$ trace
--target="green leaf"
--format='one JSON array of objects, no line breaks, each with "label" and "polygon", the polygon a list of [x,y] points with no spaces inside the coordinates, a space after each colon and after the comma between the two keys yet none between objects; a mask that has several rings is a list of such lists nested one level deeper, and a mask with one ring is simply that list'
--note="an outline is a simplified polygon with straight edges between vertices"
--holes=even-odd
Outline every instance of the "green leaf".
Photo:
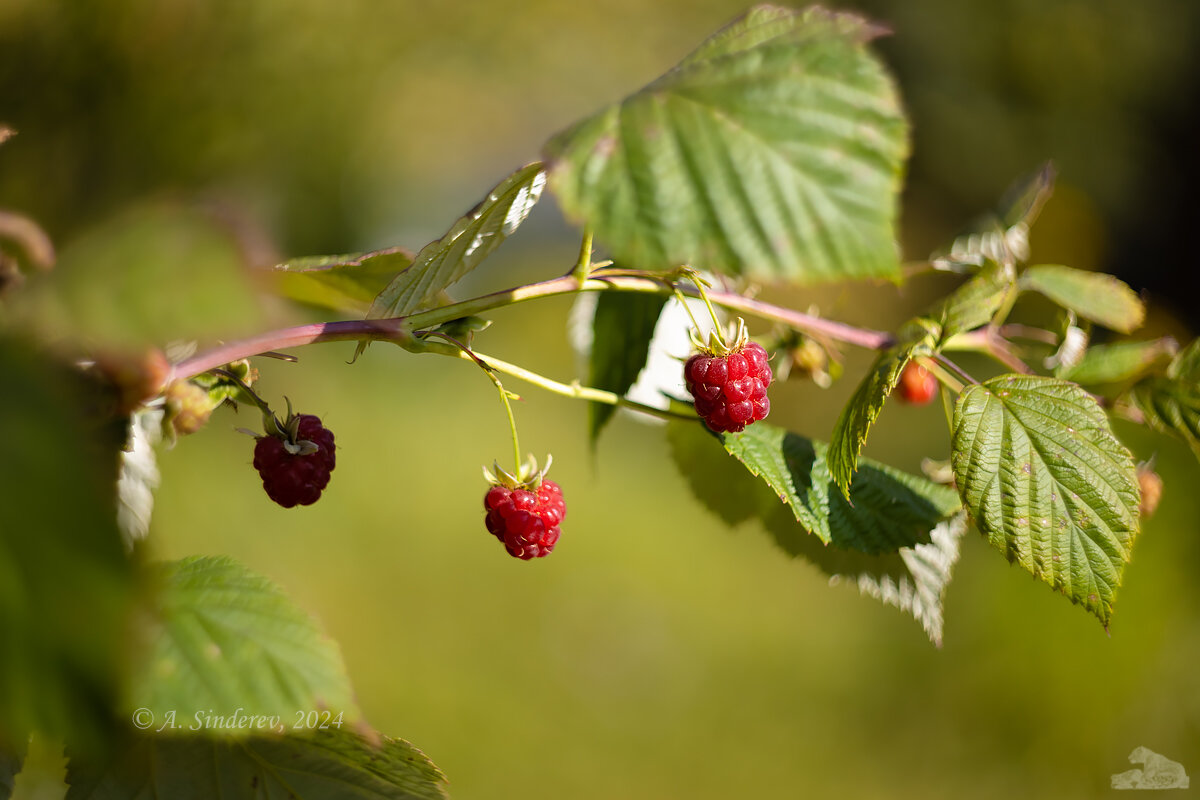
[{"label": "green leaf", "polygon": [[935,643],[940,645],[942,624],[941,600],[953,566],[965,523],[954,491],[865,459],[848,503],[834,487],[824,466],[824,445],[758,422],[740,434],[724,436],[724,449],[736,458],[726,458],[716,437],[694,423],[672,422],[667,429],[673,458],[698,499],[730,526],[760,518],[771,536],[786,553],[802,556],[831,576],[851,580],[864,593],[915,616]]},{"label": "green leaf", "polygon": [[0,744],[22,741],[32,729],[56,737],[69,731],[84,741],[100,735],[116,702],[125,656],[125,636],[137,586],[115,521],[117,464],[124,433],[124,422],[96,419],[91,412],[112,402],[78,370],[56,364],[51,356],[0,336],[0,369],[6,391],[0,392],[0,437],[5,453],[0,460],[0,632]]},{"label": "green leaf", "polygon": [[133,209],[99,225],[64,246],[54,270],[30,282],[30,290],[17,312],[28,315],[31,328],[47,332],[47,338],[57,342],[66,336],[95,343],[142,348],[148,343],[193,339],[232,338],[261,331],[263,315],[241,250],[232,234],[208,215],[189,208],[163,204]]},{"label": "green leaf", "polygon": [[137,736],[114,751],[104,762],[90,762],[77,756],[68,763],[66,800],[141,800],[145,798],[170,798],[177,800],[284,798],[299,800],[441,800],[447,797],[444,777],[426,756],[407,742],[385,738],[376,745],[342,728],[333,728],[310,735],[260,736],[236,740],[191,736]]},{"label": "green leaf", "polygon": [[894,390],[907,363],[914,357],[932,353],[940,334],[939,326],[927,320],[918,319],[910,323],[902,330],[900,343],[883,352],[861,382],[839,417],[833,432],[827,455],[830,474],[844,496],[848,497],[861,450],[890,393]]},{"label": "green leaf", "polygon": [[557,135],[545,145],[551,185],[568,217],[593,229],[618,261],[646,269],[667,269],[686,263],[701,269],[798,283],[859,277],[899,277],[894,230],[896,198],[907,153],[907,124],[888,73],[864,45],[882,31],[860,18],[816,8],[800,11],[760,5],[709,39],[679,65],[638,92]]},{"label": "green leaf", "polygon": [[1020,181],[1005,194],[994,211],[981,216],[970,224],[964,232],[957,237],[946,251],[935,254],[932,260],[943,267],[957,264],[982,264],[989,260],[1004,264],[1024,263],[1029,257],[1029,232],[1041,209],[1053,192],[1056,172],[1052,164],[1047,163],[1032,175]]},{"label": "green leaf", "polygon": [[497,185],[480,204],[456,222],[441,239],[425,246],[418,254],[410,267],[396,276],[373,301],[366,318],[382,318],[408,315],[420,308],[440,291],[456,282],[478,266],[510,236],[514,233],[532,210],[540,197],[546,179],[542,163],[535,162],[514,172]]},{"label": "green leaf", "polygon": [[1011,266],[1006,266],[994,261],[986,260],[982,269],[945,299],[928,317],[942,329],[936,346],[941,347],[953,336],[990,323],[995,315],[1005,304],[1015,284],[1015,272]]},{"label": "green leaf", "polygon": [[1111,431],[1106,413],[1090,395],[1073,383],[1048,377],[1008,375],[966,388],[955,406],[952,461],[961,498],[981,531],[1006,557],[1096,615],[1107,628],[1116,594],[1138,530],[1139,491],[1132,457]]},{"label": "green leaf", "polygon": [[1175,357],[1169,366],[1166,375],[1148,378],[1135,385],[1131,392],[1131,399],[1142,412],[1147,423],[1154,429],[1179,437],[1189,445],[1198,458],[1200,458],[1200,339],[1196,339]]},{"label": "green leaf", "polygon": [[1095,386],[1124,383],[1140,378],[1163,367],[1177,351],[1177,343],[1170,336],[1154,340],[1121,342],[1105,345],[1095,345],[1088,349],[1080,362],[1063,373],[1060,377],[1085,386]]},{"label": "green leaf", "polygon": [[1034,265],[1025,270],[1020,279],[1021,289],[1037,291],[1056,303],[1095,323],[1119,332],[1129,333],[1142,325],[1146,310],[1137,295],[1127,284],[1108,274],[1090,272],[1059,265]]},{"label": "green leaf", "polygon": [[413,255],[399,246],[376,251],[350,255],[320,256],[295,259],[276,266],[273,271],[277,289],[281,295],[295,301],[338,311],[347,311],[365,314],[375,297],[401,272],[412,265]]},{"label": "green leaf", "polygon": [[[593,332],[589,369],[589,386],[624,395],[636,381],[646,363],[656,324],[667,299],[662,296],[636,293],[601,292],[597,298],[592,327]],[[590,403],[589,431],[592,442],[596,441],[603,427],[615,412],[615,406],[599,403]]]},{"label": "green leaf", "polygon": [[837,490],[828,469],[826,445],[762,423],[756,423],[741,433],[722,435],[725,448],[753,474],[761,478],[792,511],[796,521],[823,541],[870,554],[890,552],[925,541],[933,525],[958,509],[959,503],[954,491],[879,463],[864,459],[848,500]]},{"label": "green leaf", "polygon": [[[162,589],[155,620],[150,630],[151,650],[137,672],[128,703],[129,709],[147,708],[160,720],[173,710],[181,726],[198,712],[228,715],[240,709],[245,714],[284,716],[301,711],[324,709],[345,713],[346,720],[356,720],[359,714],[337,645],[323,635],[309,616],[293,604],[279,588],[227,557],[193,557],[161,566]],[[219,733],[244,736],[245,730],[220,728]]]}]

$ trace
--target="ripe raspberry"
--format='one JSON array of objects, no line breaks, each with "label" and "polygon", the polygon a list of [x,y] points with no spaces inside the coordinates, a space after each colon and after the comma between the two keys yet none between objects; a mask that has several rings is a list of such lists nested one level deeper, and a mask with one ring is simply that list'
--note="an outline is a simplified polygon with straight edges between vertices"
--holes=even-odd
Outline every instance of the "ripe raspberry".
[{"label": "ripe raspberry", "polygon": [[938,388],[938,382],[935,376],[926,369],[915,362],[909,361],[901,374],[897,388],[899,398],[902,402],[918,405],[928,404],[936,395]]},{"label": "ripe raspberry", "polygon": [[335,466],[335,448],[333,434],[321,424],[320,418],[305,413],[294,418],[296,422],[294,441],[271,435],[258,438],[255,448],[254,465],[262,478],[264,488],[271,499],[285,508],[315,503],[329,482],[331,472]]},{"label": "ripe raspberry", "polygon": [[543,479],[535,492],[520,488],[512,489],[499,485],[492,485],[484,497],[484,506],[487,512],[485,521],[488,531],[503,543],[511,556],[525,560],[548,555],[554,548],[560,536],[560,524],[567,513],[561,489],[554,481]]},{"label": "ripe raspberry", "polygon": [[694,355],[685,364],[684,373],[686,385],[693,397],[696,412],[714,432],[740,432],[749,424],[766,418],[770,410],[767,388],[773,379],[765,350],[758,343],[750,342],[723,357],[700,352]]}]

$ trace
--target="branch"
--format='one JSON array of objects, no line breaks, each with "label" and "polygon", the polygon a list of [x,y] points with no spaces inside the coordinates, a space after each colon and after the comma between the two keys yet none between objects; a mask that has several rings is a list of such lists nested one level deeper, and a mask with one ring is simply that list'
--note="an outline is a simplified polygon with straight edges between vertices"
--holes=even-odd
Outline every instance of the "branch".
[{"label": "branch", "polygon": [[[231,362],[269,351],[320,343],[343,341],[390,341],[403,346],[411,342],[415,331],[431,329],[445,322],[533,299],[569,294],[581,291],[631,291],[670,295],[676,288],[666,279],[614,270],[601,270],[581,283],[576,276],[570,275],[494,293],[397,318],[338,321],[303,325],[268,332],[213,348],[177,364],[170,380],[186,379]],[[709,292],[709,299],[721,306],[763,319],[779,322],[804,333],[822,336],[869,349],[885,349],[895,341],[891,334],[847,325],[727,292]],[[699,297],[697,290],[679,287],[684,295]]]}]

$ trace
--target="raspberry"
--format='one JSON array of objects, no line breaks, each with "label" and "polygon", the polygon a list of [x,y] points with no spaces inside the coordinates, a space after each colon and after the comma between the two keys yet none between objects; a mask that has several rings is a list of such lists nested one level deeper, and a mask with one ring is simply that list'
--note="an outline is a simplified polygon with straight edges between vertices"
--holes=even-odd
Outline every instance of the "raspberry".
[{"label": "raspberry", "polygon": [[684,371],[685,381],[689,392],[693,395],[696,412],[714,432],[741,432],[747,425],[766,418],[770,410],[767,388],[773,379],[765,350],[758,343],[751,342],[723,357],[699,352],[686,361]]},{"label": "raspberry", "polygon": [[[271,499],[285,508],[315,503],[329,482],[331,473],[335,466],[335,448],[333,434],[324,427],[317,416],[305,414],[296,417],[294,442],[277,436],[265,436],[258,439],[255,448],[254,465],[262,478],[264,488]],[[316,446],[312,451],[309,445]]]},{"label": "raspberry", "polygon": [[545,556],[552,552],[560,536],[560,524],[567,513],[561,489],[554,481],[543,479],[535,492],[522,488],[512,489],[499,485],[492,485],[484,497],[484,506],[487,512],[485,522],[488,531],[503,543],[511,556],[525,560]]},{"label": "raspberry", "polygon": [[935,376],[926,369],[915,362],[910,361],[905,367],[901,375],[897,388],[900,400],[906,403],[918,405],[928,404],[936,395],[938,388],[938,382]]}]

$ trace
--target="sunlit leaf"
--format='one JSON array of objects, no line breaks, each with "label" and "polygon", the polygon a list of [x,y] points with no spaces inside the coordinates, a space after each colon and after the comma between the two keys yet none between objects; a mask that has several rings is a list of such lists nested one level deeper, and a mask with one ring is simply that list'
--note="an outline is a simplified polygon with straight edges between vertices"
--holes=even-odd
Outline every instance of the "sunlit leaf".
[{"label": "sunlit leaf", "polygon": [[[261,736],[241,739],[221,739],[202,736],[136,736],[119,747],[114,747],[110,758],[101,763],[73,757],[68,765],[66,800],[146,800],[153,798],[196,800],[255,798],[288,798],[292,800],[442,800],[447,797],[444,776],[423,753],[404,741],[384,738],[376,745],[342,727],[323,730],[311,735]],[[290,726],[296,716],[284,719]]]},{"label": "sunlit leaf", "polygon": [[349,255],[321,256],[295,259],[276,266],[272,272],[279,294],[296,301],[339,311],[365,313],[375,298],[400,273],[414,263],[412,254],[401,248],[395,247],[372,252]]},{"label": "sunlit leaf", "polygon": [[961,394],[955,408],[952,463],[962,501],[989,542],[1009,559],[1096,615],[1107,627],[1117,591],[1138,530],[1139,492],[1131,453],[1113,436],[1106,413],[1090,395],[1073,383],[1048,377],[1008,375],[969,387]]},{"label": "sunlit leaf", "polygon": [[[147,634],[152,646],[136,676],[128,703],[130,709],[147,708],[159,719],[173,709],[182,724],[198,712],[229,714],[240,708],[246,714],[285,716],[298,710],[325,709],[345,713],[346,720],[357,720],[358,712],[337,644],[323,635],[309,616],[292,603],[278,587],[227,557],[195,557],[163,565],[161,594],[151,630]],[[250,731],[220,728],[217,733],[243,736]]]},{"label": "sunlit leaf", "polygon": [[1146,310],[1137,295],[1127,284],[1108,274],[1091,272],[1058,265],[1034,265],[1025,270],[1020,279],[1022,289],[1036,291],[1080,316],[1118,332],[1129,333],[1142,325]]},{"label": "sunlit leaf", "polygon": [[760,5],[712,37],[672,70],[633,95],[562,132],[545,146],[551,185],[569,218],[592,228],[618,261],[646,269],[663,269],[686,263],[717,272],[802,282],[860,277],[899,277],[894,230],[896,197],[908,148],[906,122],[887,72],[865,45],[882,31],[857,17],[816,8],[800,11]]},{"label": "sunlit leaf", "polygon": [[508,238],[524,221],[539,199],[547,178],[541,163],[533,163],[514,172],[497,185],[480,204],[457,221],[441,239],[427,245],[418,253],[411,266],[396,276],[374,299],[367,314],[367,318],[381,318],[407,315],[419,308],[440,291],[456,282],[478,266]]}]

